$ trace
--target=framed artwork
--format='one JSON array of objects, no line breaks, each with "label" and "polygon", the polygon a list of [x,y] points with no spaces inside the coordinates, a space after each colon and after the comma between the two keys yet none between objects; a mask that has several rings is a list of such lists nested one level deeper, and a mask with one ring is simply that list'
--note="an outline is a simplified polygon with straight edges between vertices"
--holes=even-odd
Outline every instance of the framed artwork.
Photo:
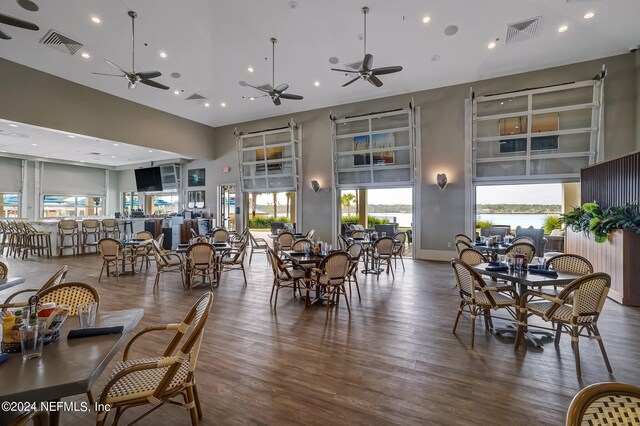
[{"label": "framed artwork", "polygon": [[201,186],[205,186],[205,168],[199,169],[192,169],[188,170],[188,186],[193,187]]},{"label": "framed artwork", "polygon": [[187,204],[188,208],[205,208],[205,190],[199,190],[197,191],[188,191],[188,200]]},{"label": "framed artwork", "polygon": [[369,135],[364,135],[362,136],[355,136],[353,139],[353,151],[365,151],[365,154],[354,154],[354,166],[364,166],[370,164],[370,153],[369,155],[370,147]]},{"label": "framed artwork", "polygon": [[[282,159],[284,151],[282,146],[277,147],[268,147],[264,149],[261,148],[256,150],[256,161],[260,161]],[[276,163],[272,164],[268,164],[266,169],[270,172],[282,171],[282,163]],[[256,171],[261,172],[265,172],[265,164],[256,164]],[[265,157],[265,151],[266,153],[266,160]]]}]

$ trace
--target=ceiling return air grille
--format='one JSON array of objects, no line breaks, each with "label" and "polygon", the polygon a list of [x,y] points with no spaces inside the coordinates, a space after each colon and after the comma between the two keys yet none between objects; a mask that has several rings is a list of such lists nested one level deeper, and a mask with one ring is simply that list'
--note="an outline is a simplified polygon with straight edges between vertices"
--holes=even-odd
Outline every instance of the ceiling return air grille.
[{"label": "ceiling return air grille", "polygon": [[193,94],[186,98],[185,100],[202,100],[207,99],[207,98],[197,93],[193,93]]},{"label": "ceiling return air grille", "polygon": [[68,37],[63,35],[55,30],[50,30],[40,41],[41,44],[49,46],[59,51],[73,55],[80,49],[83,47],[83,44]]},{"label": "ceiling return air grille", "polygon": [[507,33],[505,41],[505,44],[508,44],[526,40],[532,39],[536,36],[540,21],[542,17],[538,17],[514,23],[508,25],[507,29]]}]

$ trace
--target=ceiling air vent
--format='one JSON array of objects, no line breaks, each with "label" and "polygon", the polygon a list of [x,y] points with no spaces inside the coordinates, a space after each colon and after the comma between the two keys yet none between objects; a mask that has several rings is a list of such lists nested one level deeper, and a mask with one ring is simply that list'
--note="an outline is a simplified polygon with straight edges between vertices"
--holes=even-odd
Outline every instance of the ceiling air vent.
[{"label": "ceiling air vent", "polygon": [[68,37],[63,35],[55,30],[50,30],[40,41],[41,44],[49,46],[64,53],[69,53],[67,54],[73,55],[80,49],[83,47],[83,44]]},{"label": "ceiling air vent", "polygon": [[505,44],[508,44],[531,39],[535,37],[540,23],[541,17],[538,17],[514,23],[508,25],[507,29],[507,33],[506,37]]},{"label": "ceiling air vent", "polygon": [[186,100],[200,100],[205,99],[207,98],[197,93],[195,93],[186,98]]}]

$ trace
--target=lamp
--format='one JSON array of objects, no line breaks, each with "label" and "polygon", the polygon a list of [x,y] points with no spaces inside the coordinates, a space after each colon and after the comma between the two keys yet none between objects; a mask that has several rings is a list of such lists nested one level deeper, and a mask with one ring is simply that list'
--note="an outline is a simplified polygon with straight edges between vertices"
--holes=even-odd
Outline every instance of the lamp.
[{"label": "lamp", "polygon": [[446,173],[438,173],[436,177],[436,182],[438,186],[441,190],[445,188],[448,182],[447,178]]},{"label": "lamp", "polygon": [[315,194],[316,192],[316,194],[321,190],[319,182],[316,180],[311,180],[311,186]]}]

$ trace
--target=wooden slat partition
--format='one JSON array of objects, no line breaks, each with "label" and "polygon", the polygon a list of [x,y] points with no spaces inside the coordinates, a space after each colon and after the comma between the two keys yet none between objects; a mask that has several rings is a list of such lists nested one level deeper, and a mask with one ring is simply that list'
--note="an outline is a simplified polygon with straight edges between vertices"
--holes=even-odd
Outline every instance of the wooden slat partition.
[{"label": "wooden slat partition", "polygon": [[589,202],[598,202],[603,208],[622,205],[628,203],[635,203],[640,202],[640,152],[636,152],[626,156],[581,169],[581,199],[582,203]]}]

